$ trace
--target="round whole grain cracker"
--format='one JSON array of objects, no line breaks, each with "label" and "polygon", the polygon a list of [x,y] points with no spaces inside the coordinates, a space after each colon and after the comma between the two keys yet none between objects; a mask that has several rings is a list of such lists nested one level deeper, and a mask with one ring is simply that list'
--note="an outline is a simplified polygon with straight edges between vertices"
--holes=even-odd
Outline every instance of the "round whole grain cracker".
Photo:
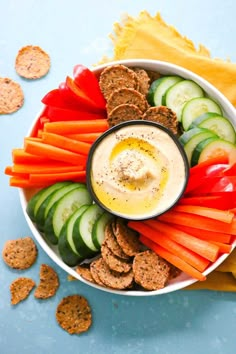
[{"label": "round whole grain cracker", "polygon": [[24,94],[20,84],[8,78],[0,78],[0,114],[8,114],[12,113],[16,111],[22,107],[24,102]]},{"label": "round whole grain cracker", "polygon": [[48,54],[42,49],[38,46],[28,45],[21,48],[18,52],[15,62],[15,69],[18,74],[23,77],[29,79],[37,79],[42,77],[46,75],[50,68],[50,58]]},{"label": "round whole grain cracker", "polygon": [[88,281],[93,282],[94,282],[94,280],[91,273],[90,268],[90,266],[88,266],[78,265],[76,268],[76,272],[83,278]]},{"label": "round whole grain cracker", "polygon": [[92,314],[90,306],[86,298],[80,295],[71,295],[64,297],[58,305],[56,311],[56,319],[59,325],[66,331],[70,334],[79,334],[88,330],[92,323]]},{"label": "round whole grain cracker", "polygon": [[31,237],[23,237],[25,238],[21,238],[14,240],[8,240],[4,245],[2,252],[2,256],[4,261],[9,267],[22,270],[30,268],[35,262],[38,254],[37,248],[35,243]]},{"label": "round whole grain cracker", "polygon": [[102,257],[97,260],[96,265],[96,271],[99,278],[103,284],[110,288],[120,290],[128,288],[132,285],[133,281],[133,273],[132,268],[129,272],[125,273],[119,273],[114,271],[109,268],[103,258]]},{"label": "round whole grain cracker", "polygon": [[143,94],[145,96],[147,95],[150,85],[150,79],[149,75],[148,75],[146,70],[145,70],[141,68],[136,67],[132,68],[136,74],[138,78],[138,88],[139,92]]},{"label": "round whole grain cracker", "polygon": [[165,106],[154,106],[156,107],[151,107],[147,109],[142,118],[145,120],[153,121],[163,125],[164,126],[169,129],[175,134],[179,133],[178,132],[178,121],[176,113],[169,108]]},{"label": "round whole grain cracker", "polygon": [[116,107],[122,104],[133,104],[138,107],[140,111],[144,112],[146,111],[148,107],[148,103],[144,95],[142,94],[138,91],[132,88],[119,88],[112,93],[107,101],[106,109],[107,109],[108,114]]},{"label": "round whole grain cracker", "polygon": [[143,246],[142,245],[139,240],[137,233],[133,230],[128,227],[120,218],[119,220],[117,220],[113,230],[117,241],[121,248],[122,248],[123,252],[129,256],[134,256],[141,251]]},{"label": "round whole grain cracker", "polygon": [[118,89],[122,87],[129,87],[135,89],[138,87],[138,78],[134,71],[123,65],[117,64],[119,65],[114,65],[108,66],[101,72],[99,80],[99,85],[102,92],[106,100],[107,99],[108,99],[112,92],[116,89]]},{"label": "round whole grain cracker", "polygon": [[35,286],[35,283],[31,278],[22,277],[15,279],[10,285],[11,300],[11,304],[14,305],[15,305],[24,300],[28,297],[31,291]]},{"label": "round whole grain cracker", "polygon": [[142,119],[143,114],[142,112],[136,105],[132,104],[122,104],[118,106],[117,106],[110,112],[109,112],[107,120],[110,127],[117,125],[117,124],[131,120],[138,120]]},{"label": "round whole grain cracker", "polygon": [[57,274],[55,270],[50,266],[46,264],[41,264],[40,269],[40,281],[34,293],[35,298],[42,299],[46,299],[51,297],[54,296],[59,286],[59,279]]},{"label": "round whole grain cracker", "polygon": [[95,260],[91,262],[90,267],[91,274],[93,279],[95,283],[101,286],[105,286],[103,282],[100,279],[98,275],[97,268],[97,264],[99,264],[99,259],[102,257],[100,257]]},{"label": "round whole grain cracker", "polygon": [[107,225],[105,229],[105,236],[104,240],[106,243],[109,249],[118,257],[129,261],[130,257],[125,254],[120,246],[117,241],[113,231],[113,227],[115,227],[115,222],[113,221]]},{"label": "round whole grain cracker", "polygon": [[165,260],[160,257],[154,252],[150,250],[146,250],[135,255],[133,262],[134,279],[137,284],[141,285],[144,289],[149,290],[157,290],[163,288],[166,284],[169,278],[170,270],[169,264]]},{"label": "round whole grain cracker", "polygon": [[126,273],[130,271],[132,267],[132,263],[131,263],[128,261],[118,257],[112,253],[112,252],[104,241],[101,247],[101,254],[105,262],[111,270],[121,273]]}]

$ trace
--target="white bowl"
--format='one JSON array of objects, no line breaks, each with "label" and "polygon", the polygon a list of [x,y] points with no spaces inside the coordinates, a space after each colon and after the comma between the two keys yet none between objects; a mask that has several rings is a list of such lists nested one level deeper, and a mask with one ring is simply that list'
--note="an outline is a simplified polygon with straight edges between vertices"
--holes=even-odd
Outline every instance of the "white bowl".
[{"label": "white bowl", "polygon": [[[162,289],[153,291],[125,290],[120,291],[102,287],[98,285],[89,282],[82,278],[75,270],[75,268],[70,267],[63,262],[58,252],[57,247],[50,244],[46,241],[38,231],[26,212],[26,209],[28,201],[35,191],[20,189],[20,201],[27,222],[35,238],[42,248],[55,263],[69,274],[92,287],[115,294],[130,296],[150,296],[170,293],[171,292],[182,289],[196,282],[198,280],[192,278],[183,272],[176,278],[169,282],[169,284]],[[116,64],[122,64],[131,67],[140,67],[144,69],[156,71],[160,72],[163,75],[178,75],[186,79],[192,80],[199,84],[208,95],[219,103],[225,116],[231,121],[234,126],[236,126],[236,111],[232,104],[228,101],[224,95],[212,85],[204,79],[192,72],[183,68],[167,62],[152,60],[133,59],[135,60],[123,60],[109,63],[98,66],[96,68],[92,69],[95,74],[99,74],[106,66]],[[209,266],[204,273],[206,276],[214,270],[227,258],[228,254],[224,254],[218,258],[216,262]],[[37,115],[29,131],[29,136],[38,117]],[[233,245],[232,250],[236,245],[236,241]]]}]

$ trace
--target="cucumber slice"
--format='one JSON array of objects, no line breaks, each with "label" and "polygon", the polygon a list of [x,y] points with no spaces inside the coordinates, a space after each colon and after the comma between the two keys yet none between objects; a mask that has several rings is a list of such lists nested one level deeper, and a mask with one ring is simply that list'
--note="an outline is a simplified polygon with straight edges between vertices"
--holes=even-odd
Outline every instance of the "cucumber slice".
[{"label": "cucumber slice", "polygon": [[218,138],[218,136],[210,130],[198,128],[194,128],[184,133],[180,136],[179,140],[183,146],[189,163],[191,167],[191,165],[192,155],[194,150],[199,143],[205,139],[215,137],[213,138]]},{"label": "cucumber slice", "polygon": [[113,217],[114,216],[106,212],[104,212],[96,221],[92,229],[92,240],[96,248],[100,249],[101,246],[103,242],[105,235],[105,230],[106,226],[108,223]]},{"label": "cucumber slice", "polygon": [[77,219],[89,206],[90,205],[83,205],[71,215],[68,219],[64,224],[59,234],[58,247],[59,252],[62,259],[66,264],[70,266],[74,266],[84,259],[84,256],[77,251],[74,244],[73,240],[72,235],[74,224]]},{"label": "cucumber slice", "polygon": [[203,144],[202,145],[197,147],[196,155],[196,159],[198,159],[198,163],[200,163],[212,158],[219,156],[230,155],[231,153],[236,154],[236,146],[230,142],[226,141],[222,139],[219,138],[217,139],[207,141]]},{"label": "cucumber slice", "polygon": [[181,119],[182,125],[184,130],[188,130],[192,122],[198,117],[207,112],[213,112],[222,115],[222,111],[221,108],[216,102],[209,98],[205,97],[200,97],[202,98],[194,98],[188,101],[183,107]]},{"label": "cucumber slice", "polygon": [[26,211],[32,221],[35,222],[36,220],[36,215],[38,210],[40,206],[47,197],[57,190],[73,182],[59,182],[47,187],[42,189],[35,194],[29,201],[27,205]]},{"label": "cucumber slice", "polygon": [[94,225],[96,221],[104,212],[97,204],[93,204],[77,219],[74,225],[73,232],[73,239],[75,246],[77,250],[80,254],[84,254],[88,257],[92,256],[99,251],[99,247],[96,247],[92,239],[92,230]]},{"label": "cucumber slice", "polygon": [[203,128],[208,129],[212,131],[220,137],[221,139],[234,143],[236,142],[236,135],[234,127],[228,119],[222,116],[215,116],[207,118],[201,116],[196,119],[193,122],[194,126],[196,124],[199,128]]},{"label": "cucumber slice", "polygon": [[208,112],[204,113],[198,117],[193,120],[189,128],[190,129],[197,127],[200,123],[206,119],[219,116],[222,116],[217,113],[213,112]]},{"label": "cucumber slice", "polygon": [[[214,146],[218,146],[217,145],[217,142],[218,144],[220,140],[219,137],[211,137],[206,139],[205,139],[198,143],[193,151],[191,161],[191,166],[195,166],[196,164],[200,163],[201,155],[204,151],[205,149],[206,151],[210,148],[206,148],[209,147],[207,146],[214,142]],[[212,154],[212,149],[211,152]],[[216,142],[216,145],[215,144]]]},{"label": "cucumber slice", "polygon": [[80,183],[74,183],[70,182],[70,183],[55,191],[44,199],[40,205],[35,216],[35,220],[37,227],[40,231],[44,231],[44,225],[50,209],[54,204],[55,203],[68,192],[74,189],[80,187],[85,187],[86,186]]},{"label": "cucumber slice", "polygon": [[183,80],[175,84],[167,90],[165,97],[166,102],[166,106],[173,110],[176,114],[179,121],[181,121],[182,111],[183,107],[190,99],[198,97],[204,97],[204,92],[203,90],[198,84],[191,80]]},{"label": "cucumber slice", "polygon": [[74,211],[81,207],[83,205],[91,204],[92,200],[90,195],[87,189],[83,187],[77,187],[67,193],[61,198],[50,208],[49,212],[45,221],[45,225],[44,232],[46,238],[53,244],[57,244],[59,235],[62,228],[67,219],[72,215]]},{"label": "cucumber slice", "polygon": [[168,89],[178,82],[182,81],[183,79],[182,77],[176,76],[172,75],[174,76],[166,76],[158,79],[153,82],[149,90],[148,96],[148,100],[151,105],[156,106],[165,105],[165,94]]}]

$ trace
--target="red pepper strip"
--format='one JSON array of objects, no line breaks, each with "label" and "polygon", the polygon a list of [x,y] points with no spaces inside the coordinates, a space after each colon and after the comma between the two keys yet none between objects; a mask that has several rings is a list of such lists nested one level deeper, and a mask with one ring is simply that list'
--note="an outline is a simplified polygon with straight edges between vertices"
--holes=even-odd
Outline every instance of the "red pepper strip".
[{"label": "red pepper strip", "polygon": [[230,166],[224,170],[223,175],[228,176],[236,176],[236,163],[234,163],[234,164]]},{"label": "red pepper strip", "polygon": [[231,208],[230,201],[226,193],[224,193],[225,195],[198,196],[188,197],[184,197],[179,200],[178,204],[183,205],[192,205],[203,206],[211,208],[216,208],[222,210],[226,210],[230,208]]},{"label": "red pepper strip", "polygon": [[77,86],[84,92],[95,102],[97,106],[103,108],[101,109],[105,109],[106,103],[106,102],[102,94],[100,89],[98,80],[94,73],[82,64],[79,64],[74,67],[73,71],[74,81]]},{"label": "red pepper strip", "polygon": [[50,91],[40,100],[47,106],[51,106],[64,109],[79,110],[81,110],[81,108],[77,102],[72,100],[70,96],[68,99],[69,94],[65,94],[65,92],[61,90],[63,89],[55,89]]},{"label": "red pepper strip", "polygon": [[230,193],[231,192],[236,192],[236,176],[226,176],[222,177],[218,176],[219,177],[210,177],[201,179],[202,183],[199,187],[193,190],[190,194],[193,195],[198,195],[208,194],[208,195],[213,193],[224,192]]},{"label": "red pepper strip", "polygon": [[60,88],[61,92],[63,92],[63,94],[67,95],[67,97],[76,102],[80,106],[85,108],[89,111],[95,111],[100,112],[105,110],[104,106],[102,108],[98,106],[97,105],[94,101],[93,98],[88,97],[85,92],[80,89],[75,83],[73,79],[68,76],[67,75],[65,88],[61,87]]},{"label": "red pepper strip", "polygon": [[228,157],[224,155],[225,156],[220,156],[209,159],[196,165],[190,169],[191,173],[191,174],[198,173],[203,168],[207,166],[221,164],[227,164],[229,163],[229,159]]},{"label": "red pepper strip", "polygon": [[202,185],[202,178],[208,178],[216,176],[222,176],[225,169],[230,165],[226,164],[217,164],[215,165],[205,166],[197,173],[191,174],[191,168],[190,171],[190,175],[187,186],[185,192],[186,193],[188,193]]},{"label": "red pepper strip", "polygon": [[89,112],[76,110],[66,109],[51,106],[47,106],[47,117],[48,117],[50,121],[62,121],[83,120],[104,119],[105,115],[101,113],[98,114]]}]

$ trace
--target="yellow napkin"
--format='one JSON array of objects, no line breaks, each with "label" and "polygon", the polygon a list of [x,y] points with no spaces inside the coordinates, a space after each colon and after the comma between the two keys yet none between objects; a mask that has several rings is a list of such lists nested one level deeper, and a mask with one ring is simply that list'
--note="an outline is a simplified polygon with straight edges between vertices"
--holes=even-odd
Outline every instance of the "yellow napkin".
[{"label": "yellow napkin", "polygon": [[[200,45],[197,50],[191,40],[183,36],[174,28],[164,22],[159,13],[153,17],[145,11],[142,11],[136,19],[127,15],[125,19],[120,23],[114,23],[114,32],[110,35],[114,45],[114,54],[113,58],[104,58],[103,61],[137,58],[145,58],[166,61],[179,65],[196,73],[210,82],[216,87],[236,106],[236,89],[235,85],[236,79],[236,64],[231,62],[218,59],[212,59],[209,52],[204,46]],[[206,289],[228,291],[236,291],[236,252],[236,248],[227,259],[212,273],[208,276],[206,281],[195,283],[186,289]]]}]

